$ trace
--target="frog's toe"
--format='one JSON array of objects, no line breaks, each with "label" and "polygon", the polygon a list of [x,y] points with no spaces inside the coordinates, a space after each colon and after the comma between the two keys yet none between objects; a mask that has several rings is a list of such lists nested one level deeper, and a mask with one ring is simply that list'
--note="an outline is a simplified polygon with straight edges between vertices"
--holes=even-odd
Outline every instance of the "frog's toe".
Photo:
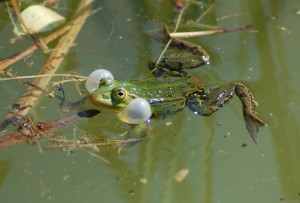
[{"label": "frog's toe", "polygon": [[[251,114],[248,114],[244,113],[244,118],[246,125],[246,127],[251,137],[254,142],[254,143],[258,145],[258,140],[257,135],[259,131],[259,128],[262,127],[267,126],[267,124],[257,117],[257,116]],[[253,116],[255,116],[256,119],[253,118]]]}]

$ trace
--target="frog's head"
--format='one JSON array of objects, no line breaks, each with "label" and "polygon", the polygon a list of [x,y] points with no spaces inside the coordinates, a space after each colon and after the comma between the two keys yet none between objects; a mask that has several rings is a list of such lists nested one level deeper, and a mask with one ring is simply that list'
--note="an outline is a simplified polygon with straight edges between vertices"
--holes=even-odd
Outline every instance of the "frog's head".
[{"label": "frog's head", "polygon": [[124,83],[116,80],[104,79],[103,78],[100,82],[99,88],[96,90],[91,94],[90,93],[89,99],[90,103],[97,108],[102,109],[112,110],[118,112],[122,111],[126,108],[130,101],[134,99],[134,96],[130,94],[129,93],[124,86],[127,86]]},{"label": "frog's head", "polygon": [[129,82],[124,81],[114,80],[112,74],[106,70],[100,69],[91,73],[86,82],[86,87],[90,94],[88,98],[88,103],[97,109],[102,110],[108,110],[117,112],[118,118],[123,121],[129,123],[134,124],[138,124],[144,122],[149,119],[152,114],[151,108],[149,103],[146,99],[142,98],[138,98],[138,96],[128,90],[136,89],[135,85]]}]

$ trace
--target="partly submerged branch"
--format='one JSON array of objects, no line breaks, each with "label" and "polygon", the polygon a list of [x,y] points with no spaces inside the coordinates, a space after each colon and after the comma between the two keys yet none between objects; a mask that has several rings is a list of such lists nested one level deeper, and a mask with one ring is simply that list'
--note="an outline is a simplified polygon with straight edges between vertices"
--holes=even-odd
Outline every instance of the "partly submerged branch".
[{"label": "partly submerged branch", "polygon": [[36,138],[44,136],[50,133],[52,133],[58,130],[74,124],[80,121],[88,119],[93,117],[99,114],[101,112],[97,110],[87,110],[85,111],[79,112],[75,114],[55,121],[49,122],[41,122],[33,123],[32,120],[28,120],[28,122],[24,121],[26,122],[21,123],[19,127],[16,131],[0,136],[0,149],[4,149],[23,142],[24,141],[30,141],[36,139]]}]

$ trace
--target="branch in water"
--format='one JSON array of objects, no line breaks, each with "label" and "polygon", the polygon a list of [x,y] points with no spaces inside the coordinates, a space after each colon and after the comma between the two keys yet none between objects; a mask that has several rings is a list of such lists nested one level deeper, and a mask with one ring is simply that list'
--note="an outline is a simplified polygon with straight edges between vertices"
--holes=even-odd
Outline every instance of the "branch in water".
[{"label": "branch in water", "polygon": [[[34,124],[31,120],[30,120],[29,124],[24,124],[25,122],[19,126],[18,130],[15,131],[4,135],[0,136],[0,149],[4,149],[21,143],[24,141],[29,141],[49,133],[52,133],[60,129],[67,127],[76,123],[80,121],[88,119],[93,117],[99,114],[101,112],[97,110],[87,110],[85,111],[79,112],[73,115],[55,121],[49,122],[39,122]],[[30,124],[33,124],[31,127]]]}]

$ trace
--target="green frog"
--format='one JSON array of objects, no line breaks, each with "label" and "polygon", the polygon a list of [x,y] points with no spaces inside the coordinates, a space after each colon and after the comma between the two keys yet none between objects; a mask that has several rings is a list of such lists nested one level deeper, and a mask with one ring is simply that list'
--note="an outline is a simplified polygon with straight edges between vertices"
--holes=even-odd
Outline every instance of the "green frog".
[{"label": "green frog", "polygon": [[[205,50],[199,46],[189,42],[182,40],[170,38],[166,29],[162,37],[152,37],[163,44],[167,44],[170,41],[168,50],[163,58],[157,64],[151,61],[149,63],[149,68],[155,77],[147,78],[143,80],[129,81],[102,79],[99,83],[99,88],[89,95],[88,101],[95,109],[113,111],[117,113],[123,112],[131,101],[136,98],[143,98],[147,100],[151,107],[151,118],[160,118],[175,114],[183,109],[187,107],[196,114],[204,116],[209,116],[223,107],[230,102],[234,95],[238,96],[242,104],[244,119],[248,130],[254,142],[257,144],[257,135],[259,127],[265,126],[267,124],[257,116],[254,111],[257,103],[249,89],[243,84],[238,82],[234,82],[217,87],[211,88],[206,88],[197,78],[186,72],[186,70],[196,68],[209,63],[209,56]],[[122,115],[118,117],[123,121],[128,122]],[[136,126],[144,125],[142,124]]]}]

